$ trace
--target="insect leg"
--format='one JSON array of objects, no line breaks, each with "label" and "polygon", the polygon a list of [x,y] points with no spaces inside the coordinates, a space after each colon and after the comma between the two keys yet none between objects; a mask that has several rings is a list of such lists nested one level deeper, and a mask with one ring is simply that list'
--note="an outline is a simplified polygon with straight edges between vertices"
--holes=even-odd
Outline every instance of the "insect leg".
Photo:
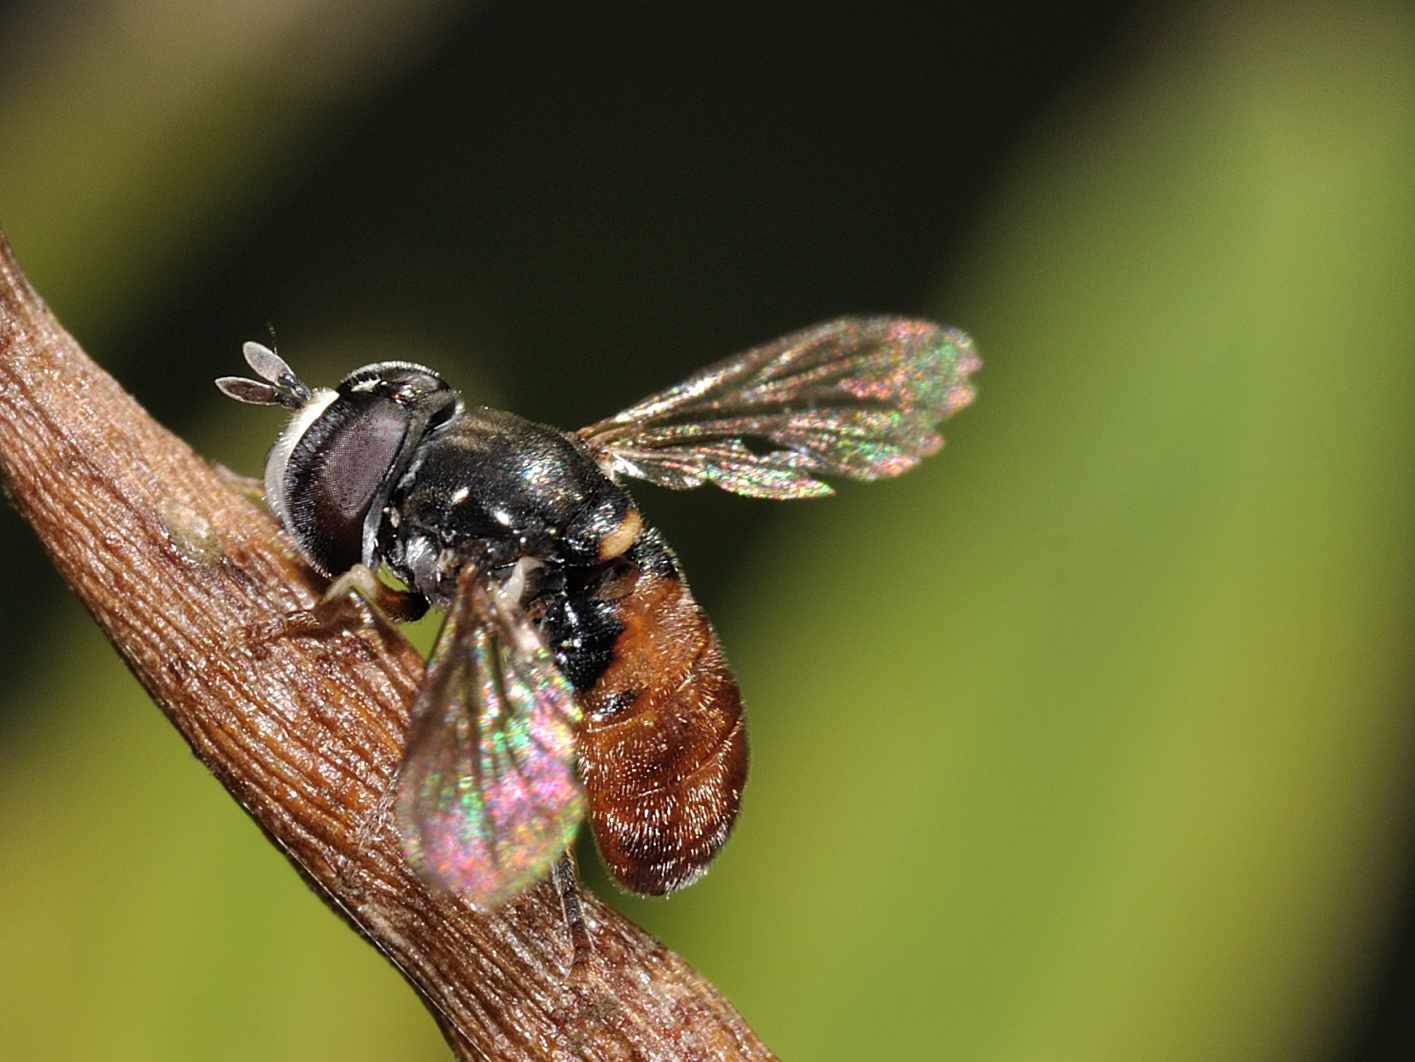
[{"label": "insect leg", "polygon": [[572,853],[568,848],[552,866],[551,879],[559,897],[572,945],[571,977],[583,978],[589,974],[593,945],[580,901],[578,877]]},{"label": "insect leg", "polygon": [[347,600],[355,593],[370,606],[377,618],[389,623],[409,622],[421,618],[428,609],[427,599],[414,591],[398,590],[380,581],[372,569],[359,563],[337,578],[326,590],[315,610]]},{"label": "insect leg", "polygon": [[427,611],[428,601],[419,593],[399,590],[382,583],[368,566],[359,563],[334,580],[313,608],[293,611],[255,630],[253,636],[255,641],[271,641],[282,637],[315,635],[329,633],[365,621],[357,606],[356,597],[364,601],[377,624],[390,629],[397,623],[417,620]]}]

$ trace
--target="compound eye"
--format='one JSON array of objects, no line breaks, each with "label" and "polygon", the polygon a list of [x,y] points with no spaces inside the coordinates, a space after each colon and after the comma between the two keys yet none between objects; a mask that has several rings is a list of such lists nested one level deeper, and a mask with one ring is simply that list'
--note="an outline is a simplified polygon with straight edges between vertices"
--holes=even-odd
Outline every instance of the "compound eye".
[{"label": "compound eye", "polygon": [[363,523],[401,448],[410,420],[409,412],[389,399],[370,396],[367,400],[345,398],[335,402],[309,429],[293,451],[287,469],[286,491],[291,524],[310,558],[330,575],[342,572],[362,560]]}]

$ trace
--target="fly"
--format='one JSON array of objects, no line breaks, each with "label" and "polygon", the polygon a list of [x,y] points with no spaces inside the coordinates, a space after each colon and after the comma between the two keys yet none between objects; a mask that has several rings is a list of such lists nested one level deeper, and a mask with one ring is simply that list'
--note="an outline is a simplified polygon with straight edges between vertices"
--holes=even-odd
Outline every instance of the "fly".
[{"label": "fly", "polygon": [[[967,335],[920,320],[863,316],[824,323],[711,365],[681,383],[575,433],[467,402],[434,371],[413,363],[389,360],[357,369],[334,389],[310,388],[273,351],[251,342],[244,355],[258,379],[224,377],[216,385],[236,401],[286,407],[293,415],[270,451],[264,478],[265,499],[310,564],[335,580],[328,601],[357,590],[397,619],[415,616],[431,604],[447,613],[412,708],[412,729],[396,785],[395,816],[405,855],[428,883],[491,909],[568,862],[562,858],[584,818],[615,881],[632,892],[661,896],[697,881],[725,841],[738,814],[749,759],[741,695],[712,625],[691,594],[677,557],[622,484],[628,478],[682,490],[707,484],[750,497],[793,499],[832,494],[823,477],[870,480],[900,475],[943,445],[936,426],[974,399],[971,376],[981,364]],[[408,587],[396,592],[373,577],[382,567]]]}]

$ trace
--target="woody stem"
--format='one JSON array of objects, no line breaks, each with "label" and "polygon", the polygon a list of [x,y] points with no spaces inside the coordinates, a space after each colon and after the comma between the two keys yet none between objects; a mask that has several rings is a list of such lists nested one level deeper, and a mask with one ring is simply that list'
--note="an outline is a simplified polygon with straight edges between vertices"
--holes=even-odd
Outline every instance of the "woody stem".
[{"label": "woody stem", "polygon": [[[245,633],[320,598],[320,586],[282,542],[271,517],[153,419],[80,349],[31,288],[0,234],[0,481],[52,560],[154,700],[206,765],[313,890],[396,967],[429,1008],[458,1058],[619,1057],[769,1058],[771,1054],[718,991],[676,956],[589,893],[577,894],[594,947],[594,976],[571,978],[561,897],[548,881],[494,914],[480,914],[463,901],[431,895],[406,865],[393,830],[379,812],[404,748],[410,702],[424,663],[399,635],[355,628],[263,642]],[[310,1020],[347,1021],[350,1015],[325,1014]]]}]

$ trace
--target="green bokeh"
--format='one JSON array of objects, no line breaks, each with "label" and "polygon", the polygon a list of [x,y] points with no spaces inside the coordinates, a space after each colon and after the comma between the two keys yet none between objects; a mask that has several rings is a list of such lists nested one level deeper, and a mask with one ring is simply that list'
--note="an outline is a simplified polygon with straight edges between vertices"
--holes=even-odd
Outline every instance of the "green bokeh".
[{"label": "green bokeh", "polygon": [[[986,363],[977,406],[949,425],[945,454],[902,481],[791,507],[748,552],[715,617],[752,709],[753,777],[739,829],[706,882],[667,902],[616,901],[712,977],[774,1048],[787,1058],[1292,1060],[1314,1050],[1353,1006],[1395,870],[1409,767],[1415,481],[1411,479],[1415,232],[1415,18],[1395,8],[1350,6],[1273,18],[1212,14],[1184,19],[1101,93],[1060,109],[1020,156],[968,240],[966,277],[938,293],[937,314],[974,332]],[[41,704],[0,748],[0,951],[0,1042],[14,1058],[251,1058],[385,1059],[442,1057],[436,1029],[392,970],[325,910],[187,752],[74,604],[40,640],[65,668],[31,675],[4,697]],[[248,411],[212,412],[211,438],[229,438]],[[262,442],[242,436],[247,468],[257,466]]]}]

